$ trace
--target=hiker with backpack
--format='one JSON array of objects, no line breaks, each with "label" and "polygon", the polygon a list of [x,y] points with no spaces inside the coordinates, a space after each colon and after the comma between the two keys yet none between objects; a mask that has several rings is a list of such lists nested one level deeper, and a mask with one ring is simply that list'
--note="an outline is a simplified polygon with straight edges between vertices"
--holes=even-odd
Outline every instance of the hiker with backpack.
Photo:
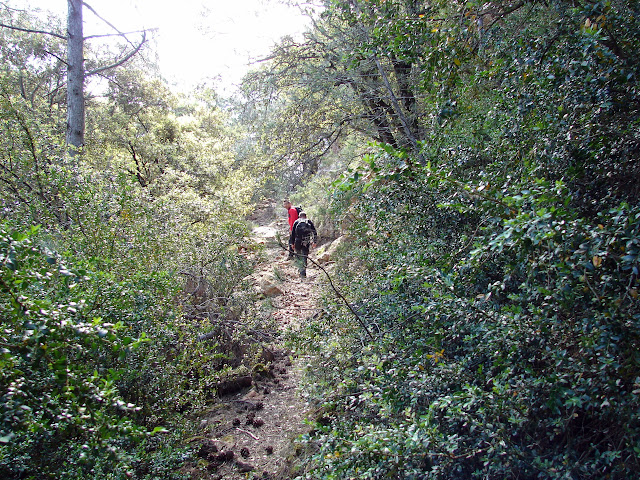
[{"label": "hiker with backpack", "polygon": [[305,212],[300,212],[299,217],[293,224],[289,240],[289,247],[295,249],[295,253],[298,261],[298,266],[300,277],[306,277],[306,272],[307,260],[310,248],[316,245],[317,237],[317,231],[312,221],[308,219]]},{"label": "hiker with backpack", "polygon": [[[300,210],[301,212],[301,207],[294,207],[289,199],[285,199],[283,203],[284,208],[287,210],[288,215],[288,219],[290,230],[290,235],[293,228],[294,222],[298,219]],[[292,246],[290,244],[289,251],[289,259],[292,259],[294,256],[294,251]]]}]

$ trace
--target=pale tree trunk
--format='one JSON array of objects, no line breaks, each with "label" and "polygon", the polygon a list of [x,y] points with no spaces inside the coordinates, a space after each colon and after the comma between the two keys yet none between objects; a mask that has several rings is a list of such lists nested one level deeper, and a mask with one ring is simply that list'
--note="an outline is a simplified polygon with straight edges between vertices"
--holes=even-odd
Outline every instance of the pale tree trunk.
[{"label": "pale tree trunk", "polygon": [[70,153],[73,157],[84,144],[85,123],[84,86],[84,78],[85,74],[84,65],[83,44],[84,40],[83,31],[82,0],[68,0],[68,22],[67,27],[68,31],[67,58],[68,62],[67,79],[67,142]]}]

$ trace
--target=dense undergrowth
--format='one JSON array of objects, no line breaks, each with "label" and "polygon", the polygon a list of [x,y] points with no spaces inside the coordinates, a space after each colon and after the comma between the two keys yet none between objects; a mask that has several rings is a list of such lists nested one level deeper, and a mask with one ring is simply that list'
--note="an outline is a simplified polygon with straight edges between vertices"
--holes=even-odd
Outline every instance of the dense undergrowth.
[{"label": "dense undergrowth", "polygon": [[[188,416],[215,401],[217,383],[243,364],[243,357],[236,355],[235,346],[253,342],[250,327],[259,330],[261,325],[241,326],[251,296],[236,296],[242,289],[242,279],[252,270],[252,261],[237,253],[238,233],[246,227],[232,221],[217,226],[210,224],[206,235],[191,229],[189,240],[179,245],[161,222],[163,208],[146,208],[136,188],[128,189],[123,178],[116,209],[110,218],[108,208],[96,208],[95,200],[74,211],[74,219],[87,227],[95,213],[97,217],[89,233],[73,226],[62,232],[38,227],[29,228],[6,221],[2,224],[0,246],[3,331],[0,335],[2,374],[0,468],[3,478],[176,478],[189,452],[182,441],[193,429]],[[178,227],[180,217],[170,216],[174,228]],[[91,194],[106,192],[92,185]],[[198,289],[186,279],[197,278]]]},{"label": "dense undergrowth", "polygon": [[[309,327],[303,341],[313,345],[320,360],[311,374],[312,395],[321,400],[323,412],[314,439],[322,447],[314,458],[318,464],[308,478],[487,478],[630,478],[640,462],[638,405],[640,400],[640,379],[638,281],[640,234],[640,208],[623,205],[605,212],[592,223],[566,208],[565,189],[538,181],[538,190],[524,193],[518,199],[520,214],[474,233],[435,243],[447,234],[413,209],[401,211],[406,203],[416,204],[407,189],[392,189],[402,200],[393,214],[379,206],[380,191],[368,198],[372,211],[385,213],[367,217],[365,241],[352,246],[338,271],[345,271],[352,298],[376,339],[370,342],[348,315],[339,312]],[[450,210],[444,216],[457,217],[461,214]],[[436,238],[425,233],[441,230]]]},{"label": "dense undergrowth", "polygon": [[[349,312],[328,299],[326,314],[303,330],[297,346],[318,356],[308,375],[308,394],[320,409],[315,430],[307,440],[310,457],[299,478],[564,479],[629,479],[640,469],[640,259],[640,199],[638,186],[638,62],[625,54],[638,42],[638,11],[630,2],[530,2],[497,22],[477,50],[462,48],[475,28],[473,21],[447,25],[448,40],[425,48],[457,49],[461,65],[439,89],[440,105],[425,104],[425,117],[435,119],[418,153],[378,144],[336,184],[332,200],[336,218],[348,219],[350,242],[334,272],[374,338],[365,333]],[[396,44],[375,45],[397,55],[417,55],[418,41],[404,51]],[[424,69],[425,94],[430,94],[441,71]],[[379,36],[384,38],[385,24],[377,23]]]},{"label": "dense undergrowth", "polygon": [[[252,295],[243,281],[261,254],[252,243],[243,217],[250,209],[250,193],[259,180],[246,178],[242,160],[233,154],[238,131],[232,131],[211,90],[202,88],[190,98],[174,96],[164,84],[131,63],[109,73],[105,96],[95,103],[88,97],[86,147],[73,155],[64,147],[65,114],[63,37],[33,35],[3,28],[0,38],[0,114],[2,134],[0,144],[0,475],[1,479],[184,478],[180,469],[190,455],[185,440],[196,428],[191,417],[217,401],[218,384],[250,361],[241,350],[258,340],[254,336],[272,330],[252,308]],[[28,30],[56,29],[57,22],[44,25],[25,11],[18,14],[2,7],[3,24],[17,23]]]},{"label": "dense undergrowth", "polygon": [[[143,62],[109,71],[104,99],[87,98],[87,146],[74,156],[64,148],[64,36],[29,36],[46,28],[24,13],[3,12],[3,23],[24,22],[0,36],[0,120],[0,319],[0,477],[10,479],[61,478],[177,478],[189,452],[182,443],[191,430],[190,418],[213,401],[220,381],[246,368],[256,336],[273,333],[273,326],[257,309],[244,281],[260,254],[241,218],[263,194],[287,194],[303,179],[307,185],[295,194],[328,237],[346,234],[332,278],[368,330],[328,292],[323,313],[290,337],[293,346],[312,355],[306,393],[318,412],[313,432],[304,438],[309,456],[299,470],[299,478],[560,479],[628,479],[640,472],[640,199],[639,12],[636,3],[625,0],[490,1],[328,0],[304,43],[287,40],[245,85],[252,99],[235,119],[219,107],[215,93],[203,87],[190,98],[175,97],[162,82],[145,75]],[[325,202],[325,188],[345,170]],[[364,147],[363,137],[380,141]]]}]

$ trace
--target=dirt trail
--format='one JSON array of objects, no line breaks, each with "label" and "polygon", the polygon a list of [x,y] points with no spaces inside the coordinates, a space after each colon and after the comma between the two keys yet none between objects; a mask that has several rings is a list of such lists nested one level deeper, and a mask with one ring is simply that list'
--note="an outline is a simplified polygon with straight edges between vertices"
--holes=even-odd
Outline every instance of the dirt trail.
[{"label": "dirt trail", "polygon": [[[252,377],[245,380],[251,384],[234,394],[223,396],[207,415],[203,417],[200,426],[205,434],[200,437],[199,465],[190,472],[193,479],[288,479],[291,463],[296,454],[293,440],[309,428],[304,422],[308,407],[298,393],[303,366],[307,361],[303,358],[294,358],[288,352],[275,348],[265,350],[265,369],[252,372]],[[321,272],[311,267],[307,271],[307,279],[300,278],[295,263],[287,259],[287,253],[276,242],[276,232],[286,233],[288,229],[287,221],[281,219],[254,229],[253,234],[260,243],[264,243],[266,251],[266,261],[256,270],[274,274],[278,280],[277,285],[284,293],[266,300],[271,303],[273,316],[282,331],[300,325],[307,318],[317,312],[317,281]]]}]

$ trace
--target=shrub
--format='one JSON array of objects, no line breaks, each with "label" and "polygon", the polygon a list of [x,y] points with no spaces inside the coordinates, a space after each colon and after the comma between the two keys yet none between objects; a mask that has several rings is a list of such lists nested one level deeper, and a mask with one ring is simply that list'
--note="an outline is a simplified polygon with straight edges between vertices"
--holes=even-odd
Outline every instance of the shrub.
[{"label": "shrub", "polygon": [[0,382],[2,423],[0,438],[3,477],[10,478],[38,475],[47,477],[69,468],[70,462],[78,464],[71,469],[81,478],[91,469],[99,455],[107,454],[114,465],[120,465],[128,447],[149,434],[130,418],[137,407],[123,400],[117,383],[122,373],[119,363],[145,340],[144,334],[135,337],[130,335],[128,326],[119,319],[100,316],[111,308],[117,311],[119,298],[104,298],[101,308],[96,309],[96,291],[91,282],[91,273],[38,246],[38,229],[34,228],[26,233],[11,231],[3,226],[0,230],[0,256],[3,265],[0,272],[2,331],[1,373]]},{"label": "shrub", "polygon": [[[571,207],[566,185],[539,179],[518,187],[515,194],[501,188],[487,190],[485,198],[453,201],[446,183],[432,184],[435,173],[428,166],[424,173],[398,179],[396,186],[384,180],[369,186],[358,209],[361,245],[353,245],[339,270],[354,305],[377,337],[372,343],[345,313],[333,312],[335,318],[317,320],[306,328],[326,339],[302,342],[315,347],[321,362],[309,369],[309,394],[322,408],[312,443],[319,446],[309,478],[599,478],[629,478],[639,467],[640,422],[637,414],[640,397],[640,306],[638,302],[640,208],[623,204],[600,213],[593,222]],[[414,190],[430,201],[420,209],[403,209]],[[428,226],[430,220],[458,216],[459,221],[449,231],[445,224]],[[490,221],[478,222],[474,209],[495,213]],[[473,192],[477,186],[461,182],[457,187]],[[396,202],[392,208],[379,206],[387,202]]]}]

